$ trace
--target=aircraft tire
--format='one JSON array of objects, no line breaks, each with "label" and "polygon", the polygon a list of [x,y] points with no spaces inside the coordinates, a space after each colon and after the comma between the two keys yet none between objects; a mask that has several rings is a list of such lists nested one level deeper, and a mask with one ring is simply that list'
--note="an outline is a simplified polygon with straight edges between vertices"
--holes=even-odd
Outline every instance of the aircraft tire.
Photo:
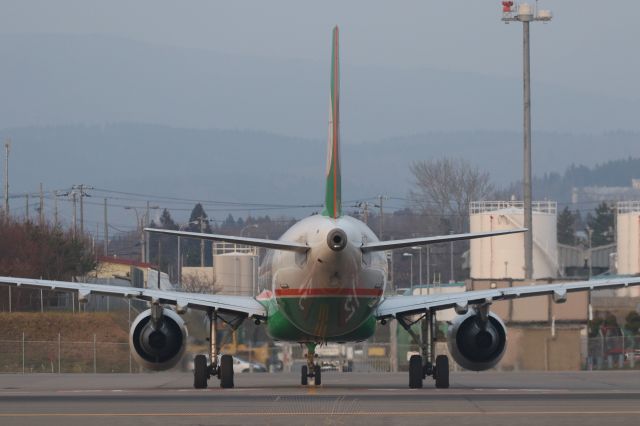
[{"label": "aircraft tire", "polygon": [[196,355],[194,359],[194,388],[198,389],[202,389],[207,388],[208,372],[207,359],[205,355]]},{"label": "aircraft tire", "polygon": [[419,355],[412,355],[410,359],[409,366],[409,387],[413,389],[422,388],[423,384],[423,374],[422,357]]},{"label": "aircraft tire", "polygon": [[435,380],[436,388],[442,389],[449,388],[449,358],[445,355],[440,355],[436,357],[435,373],[434,376]]},{"label": "aircraft tire", "polygon": [[308,368],[305,364],[301,369],[301,385],[305,386],[306,385],[308,384]]},{"label": "aircraft tire", "polygon": [[220,370],[219,375],[221,388],[234,388],[233,367],[233,357],[230,355],[222,355],[220,358]]},{"label": "aircraft tire", "polygon": [[321,367],[318,365],[316,365],[314,369],[314,383],[316,386],[320,386],[321,384]]}]

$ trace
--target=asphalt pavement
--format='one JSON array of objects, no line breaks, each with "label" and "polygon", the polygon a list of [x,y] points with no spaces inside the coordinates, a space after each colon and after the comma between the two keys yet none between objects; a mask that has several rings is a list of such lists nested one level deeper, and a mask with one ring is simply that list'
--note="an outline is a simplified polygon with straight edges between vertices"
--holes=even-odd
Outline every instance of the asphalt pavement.
[{"label": "asphalt pavement", "polygon": [[348,424],[387,425],[391,424],[520,425],[640,425],[640,371],[561,372],[556,373],[518,372],[451,373],[451,389],[435,389],[432,380],[425,380],[424,389],[409,389],[407,374],[324,373],[322,386],[302,386],[298,384],[300,374],[236,374],[234,389],[221,389],[216,379],[212,380],[208,389],[198,390],[192,389],[192,376],[188,373],[99,374],[20,374],[0,375],[0,425],[67,425],[71,424],[94,425],[157,424],[161,422],[176,425],[207,424],[310,424],[317,425]]}]

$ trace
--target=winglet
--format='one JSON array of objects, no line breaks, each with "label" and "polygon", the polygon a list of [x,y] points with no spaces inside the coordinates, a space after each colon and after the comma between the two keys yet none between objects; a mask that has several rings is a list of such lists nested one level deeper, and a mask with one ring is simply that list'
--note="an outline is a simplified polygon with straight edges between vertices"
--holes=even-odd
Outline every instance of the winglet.
[{"label": "winglet", "polygon": [[322,215],[335,218],[341,217],[341,184],[340,161],[340,142],[339,119],[339,94],[340,90],[339,73],[339,30],[337,26],[333,29],[331,74],[331,89],[330,98],[328,150],[327,160],[326,183],[325,205]]}]

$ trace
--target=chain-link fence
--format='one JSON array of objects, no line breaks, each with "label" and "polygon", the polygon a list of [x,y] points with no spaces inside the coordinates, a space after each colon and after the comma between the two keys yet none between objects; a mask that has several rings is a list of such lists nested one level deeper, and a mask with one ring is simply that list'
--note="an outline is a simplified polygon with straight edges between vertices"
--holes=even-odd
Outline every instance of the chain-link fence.
[{"label": "chain-link fence", "polygon": [[[95,336],[88,341],[67,341],[61,336],[51,340],[31,340],[23,335],[21,339],[9,340],[0,340],[0,373],[127,373],[145,371],[134,362],[130,353],[128,343],[98,341]],[[354,344],[319,346],[317,362],[321,365],[324,371],[381,373],[407,370],[409,357],[417,352],[417,346],[400,344],[395,349],[388,343],[363,343]],[[582,348],[583,369],[590,370],[623,369],[640,369],[640,336],[620,336],[618,337],[596,337],[583,340]],[[280,344],[257,350],[256,354],[263,353],[262,357],[243,354],[236,354],[241,358],[264,365],[266,370],[272,372],[296,372],[306,361],[306,349],[303,345],[293,344]],[[184,362],[178,364],[178,368],[187,369],[193,353],[188,349]],[[438,343],[438,354],[446,353],[446,344]],[[460,368],[452,361],[450,366],[454,371]]]},{"label": "chain-link fence", "polygon": [[586,346],[586,360],[584,368],[588,370],[617,369],[640,369],[640,336],[617,336],[613,337],[596,337],[587,339]]},{"label": "chain-link fence", "polygon": [[137,371],[138,367],[132,362],[128,343],[114,342],[101,342],[94,339],[90,341],[65,341],[60,336],[55,340],[28,340],[23,336],[21,340],[0,340],[0,373],[120,373]]}]

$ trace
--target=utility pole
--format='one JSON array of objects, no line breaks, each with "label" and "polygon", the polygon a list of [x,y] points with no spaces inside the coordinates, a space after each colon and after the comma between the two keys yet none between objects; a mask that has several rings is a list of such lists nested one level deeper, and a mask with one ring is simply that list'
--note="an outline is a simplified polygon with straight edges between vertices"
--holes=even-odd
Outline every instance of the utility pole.
[{"label": "utility pole", "polygon": [[427,280],[426,284],[428,285],[430,282],[430,247],[428,244],[426,247],[427,254],[426,258],[427,260],[426,264]]},{"label": "utility pole", "polygon": [[6,139],[4,144],[5,150],[5,156],[4,179],[4,208],[5,220],[7,220],[10,214],[9,207],[9,156],[11,143],[11,139]]},{"label": "utility pole", "polygon": [[77,236],[77,195],[75,191],[72,191],[71,194],[72,198],[73,210],[73,214],[72,218],[73,222],[72,231],[73,237],[76,238]]},{"label": "utility pole", "polygon": [[104,256],[108,256],[109,237],[108,228],[108,224],[107,203],[107,198],[104,198]]},{"label": "utility pole", "polygon": [[143,217],[144,222],[141,227],[142,229],[142,234],[144,254],[144,259],[150,263],[149,254],[150,252],[149,247],[150,239],[150,235],[145,235],[144,228],[149,225],[149,220],[150,212],[149,214],[150,206],[150,202],[147,200],[146,205],[145,215]]},{"label": "utility pole", "polygon": [[25,196],[26,202],[26,222],[29,222],[30,218],[29,203],[29,196],[28,192]]},{"label": "utility pole", "polygon": [[535,21],[549,22],[552,18],[550,10],[535,10],[529,3],[520,3],[517,7],[517,11],[512,10],[514,1],[502,1],[503,13],[502,21],[506,23],[513,22],[522,22],[523,26],[523,100],[524,106],[523,110],[524,156],[523,178],[524,218],[524,227],[528,229],[524,236],[525,272],[525,279],[530,280],[533,276],[532,196],[531,168],[531,105],[530,82],[530,22]]},{"label": "utility pole", "polygon": [[[449,282],[451,283],[455,282],[454,279],[454,258],[453,241],[451,241],[450,244],[450,277]],[[450,231],[450,234],[453,234],[453,231]]]},{"label": "utility pole", "polygon": [[178,272],[177,270],[178,283],[181,289],[182,287],[182,265],[181,238],[179,235],[177,238],[177,266]]},{"label": "utility pole", "polygon": [[84,206],[83,199],[84,197],[82,184],[80,187],[80,235],[84,237]]},{"label": "utility pole", "polygon": [[58,198],[57,200],[58,195],[57,191],[52,191],[52,193],[54,201],[54,227],[57,227],[58,225]]},{"label": "utility pole", "polygon": [[146,256],[146,238],[144,228],[144,217],[145,216],[141,217],[139,221],[141,240],[140,239],[141,253],[141,262],[144,263],[147,261]]},{"label": "utility pole", "polygon": [[369,207],[369,203],[365,201],[361,202],[359,202],[355,205],[362,210],[362,214],[363,222],[368,225]]},{"label": "utility pole", "polygon": [[[205,249],[204,243],[204,239],[200,239],[200,253],[201,267],[204,267],[204,247]],[[200,233],[204,233],[204,219],[201,215],[199,218],[200,226]]]},{"label": "utility pole", "polygon": [[88,190],[93,189],[93,187],[82,184],[72,186],[72,190],[79,191],[80,201],[80,234],[84,236],[84,205],[83,201],[84,197],[88,197],[91,196],[84,191]]},{"label": "utility pole", "polygon": [[40,227],[43,227],[45,222],[44,217],[44,200],[43,185],[44,184],[40,183],[39,200],[39,223]]},{"label": "utility pole", "polygon": [[383,202],[388,199],[388,196],[378,195],[378,204],[375,206],[379,208],[380,219],[379,220],[379,230],[378,239],[383,240],[384,221]]}]

